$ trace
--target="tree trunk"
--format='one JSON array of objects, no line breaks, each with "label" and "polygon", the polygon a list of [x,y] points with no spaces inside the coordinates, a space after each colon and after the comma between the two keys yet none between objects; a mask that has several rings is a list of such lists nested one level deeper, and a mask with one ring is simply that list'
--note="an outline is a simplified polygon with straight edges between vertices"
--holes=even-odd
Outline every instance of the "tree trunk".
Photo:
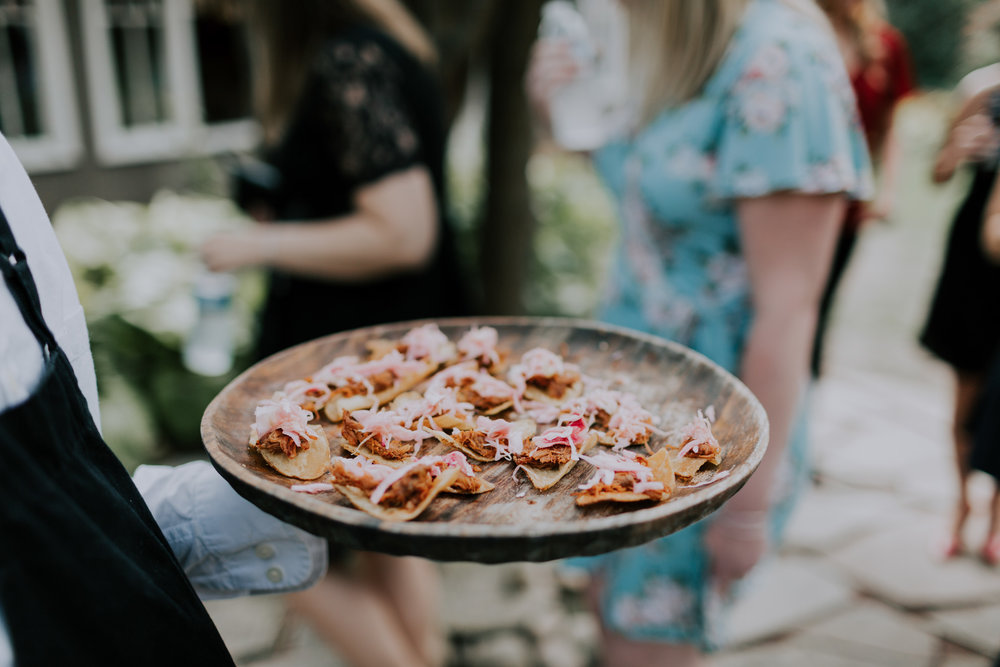
[{"label": "tree trunk", "polygon": [[479,269],[484,293],[484,307],[489,314],[514,315],[523,313],[522,292],[528,267],[535,224],[531,209],[526,167],[533,143],[529,111],[523,83],[530,48],[536,35],[542,0],[495,3],[488,50],[489,96],[486,120],[486,177],[485,208],[482,219]]}]

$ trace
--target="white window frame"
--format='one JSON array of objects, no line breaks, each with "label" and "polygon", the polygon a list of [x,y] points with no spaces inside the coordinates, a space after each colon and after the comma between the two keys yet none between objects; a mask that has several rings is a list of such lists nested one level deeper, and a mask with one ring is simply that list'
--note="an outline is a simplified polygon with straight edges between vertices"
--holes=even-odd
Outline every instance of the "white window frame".
[{"label": "white window frame", "polygon": [[164,122],[126,127],[121,118],[121,100],[115,80],[111,40],[107,38],[109,23],[104,0],[78,0],[82,19],[84,51],[95,156],[100,164],[114,166],[207,155],[230,150],[249,150],[258,143],[260,132],[257,123],[250,119],[208,124],[203,122],[203,109],[194,32],[194,14],[191,0],[163,0],[164,40],[165,56],[164,71],[173,117]]},{"label": "white window frame", "polygon": [[38,105],[43,132],[40,136],[26,137],[7,136],[8,142],[27,171],[31,173],[43,173],[73,169],[83,158],[83,149],[77,112],[77,97],[72,75],[71,61],[68,50],[68,31],[61,0],[33,0],[32,4],[36,15],[34,41],[38,63],[38,79],[40,86]]}]

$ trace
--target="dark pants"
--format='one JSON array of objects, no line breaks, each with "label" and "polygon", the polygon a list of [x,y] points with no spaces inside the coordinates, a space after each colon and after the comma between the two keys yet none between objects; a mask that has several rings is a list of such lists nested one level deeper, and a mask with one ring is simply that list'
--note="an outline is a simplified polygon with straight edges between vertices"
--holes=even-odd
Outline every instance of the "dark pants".
[{"label": "dark pants", "polygon": [[822,370],[824,341],[830,312],[832,308],[837,287],[845,271],[857,240],[859,229],[857,217],[860,217],[860,208],[856,202],[851,204],[846,215],[840,231],[826,284],[820,302],[810,365],[812,377],[818,378]]}]

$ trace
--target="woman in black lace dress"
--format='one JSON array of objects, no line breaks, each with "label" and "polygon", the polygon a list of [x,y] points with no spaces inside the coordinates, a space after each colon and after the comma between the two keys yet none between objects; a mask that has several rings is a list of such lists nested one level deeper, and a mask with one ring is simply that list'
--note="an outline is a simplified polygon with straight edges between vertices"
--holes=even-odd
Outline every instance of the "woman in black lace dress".
[{"label": "woman in black lace dress", "polygon": [[[269,292],[260,322],[257,353],[262,357],[292,345],[335,332],[384,322],[465,314],[465,302],[451,235],[444,218],[444,129],[442,98],[431,69],[435,51],[421,28],[396,0],[256,0],[250,3],[258,114],[266,137],[262,160],[240,183],[237,200],[260,223],[245,233],[213,237],[202,248],[203,259],[211,270],[229,271],[247,267],[265,267],[270,270]],[[441,640],[436,631],[436,570],[429,561],[372,554],[345,554],[342,549],[327,578],[311,589],[288,597],[289,604],[354,666],[431,665],[440,661]]]},{"label": "woman in black lace dress", "polygon": [[393,1],[297,0],[293,3],[265,0],[253,3],[256,48],[257,105],[265,136],[264,164],[256,167],[254,179],[243,179],[237,193],[238,202],[262,223],[248,233],[214,237],[203,248],[203,258],[210,269],[228,271],[253,265],[270,269],[269,293],[260,323],[258,354],[262,357],[297,343],[342,330],[392,321],[463,314],[466,306],[451,233],[444,217],[444,153],[446,141],[442,97],[431,69],[435,51],[417,23]]}]

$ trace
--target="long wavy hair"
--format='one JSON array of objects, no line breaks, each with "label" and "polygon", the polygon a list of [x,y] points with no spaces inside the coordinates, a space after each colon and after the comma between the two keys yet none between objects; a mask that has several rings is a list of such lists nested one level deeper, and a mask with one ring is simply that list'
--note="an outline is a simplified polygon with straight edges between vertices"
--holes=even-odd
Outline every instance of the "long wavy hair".
[{"label": "long wavy hair", "polygon": [[[640,125],[649,122],[663,109],[682,104],[696,97],[720,64],[749,4],[749,0],[627,0],[632,96],[638,103],[636,118]],[[825,17],[812,0],[783,0],[787,4],[828,27]]]},{"label": "long wavy hair", "polygon": [[250,28],[253,71],[254,106],[267,142],[276,141],[301,95],[309,68],[324,40],[339,30],[354,25],[372,25],[387,33],[419,60],[430,66],[436,63],[437,55],[432,42],[422,27],[403,5],[395,0],[248,0],[248,23]]},{"label": "long wavy hair", "polygon": [[880,40],[880,30],[887,20],[887,12],[883,0],[817,0],[818,4],[828,17],[835,30],[845,37],[850,47],[854,52],[862,69],[882,56],[882,44]]},{"label": "long wavy hair", "polygon": [[638,119],[645,124],[663,108],[681,104],[695,97],[718,66],[748,4],[748,0],[631,0],[626,5],[628,10],[630,79],[634,86],[632,97],[638,100]]}]

